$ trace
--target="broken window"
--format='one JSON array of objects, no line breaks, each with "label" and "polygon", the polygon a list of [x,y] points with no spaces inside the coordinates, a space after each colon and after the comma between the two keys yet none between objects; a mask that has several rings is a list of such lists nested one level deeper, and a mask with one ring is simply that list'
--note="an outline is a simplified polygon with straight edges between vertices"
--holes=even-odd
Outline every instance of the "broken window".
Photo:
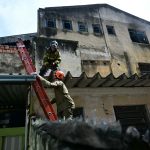
[{"label": "broken window", "polygon": [[72,30],[72,22],[69,20],[62,20],[63,25],[63,29],[70,30]]},{"label": "broken window", "polygon": [[78,28],[80,32],[88,32],[87,24],[83,22],[78,22]]},{"label": "broken window", "polygon": [[99,24],[92,24],[93,30],[94,33],[97,34],[102,34],[102,32]]},{"label": "broken window", "polygon": [[54,28],[56,28],[56,19],[54,18],[50,18],[52,19],[48,19],[47,22],[47,27]]},{"label": "broken window", "polygon": [[114,106],[115,116],[116,114],[116,120],[119,120],[122,126],[123,130],[124,131],[125,131],[127,127],[132,126],[136,127],[139,131],[141,133],[145,133],[146,129],[148,128],[149,122],[148,115],[146,110],[145,105],[134,105],[130,106]]},{"label": "broken window", "polygon": [[138,63],[139,67],[139,69],[142,75],[145,74],[150,74],[150,63]]},{"label": "broken window", "polygon": [[133,42],[142,43],[149,44],[149,42],[146,35],[144,31],[140,31],[133,29],[128,29],[130,37]]},{"label": "broken window", "polygon": [[107,30],[108,34],[112,35],[116,35],[115,31],[114,26],[112,26],[106,25]]}]

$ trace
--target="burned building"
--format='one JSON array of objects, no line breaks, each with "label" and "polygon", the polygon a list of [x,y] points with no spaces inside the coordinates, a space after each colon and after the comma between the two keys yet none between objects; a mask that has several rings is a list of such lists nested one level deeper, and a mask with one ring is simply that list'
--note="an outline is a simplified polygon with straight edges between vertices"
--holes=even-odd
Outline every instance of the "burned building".
[{"label": "burned building", "polygon": [[[127,124],[137,124],[138,122],[139,116],[142,118],[146,117],[147,126],[149,122],[148,116],[149,112],[150,104],[148,101],[149,93],[148,94],[149,86],[148,80],[149,76],[150,60],[149,61],[150,51],[150,46],[149,42],[150,38],[150,22],[106,4],[95,4],[93,5],[70,6],[60,7],[54,7],[40,8],[38,11],[38,29],[36,42],[37,44],[36,64],[37,68],[41,65],[41,53],[39,56],[38,52],[43,53],[41,47],[44,39],[45,43],[47,38],[52,39],[50,40],[56,39],[60,46],[60,50],[62,57],[61,69],[66,73],[65,83],[70,89],[71,93],[74,97],[76,104],[76,106],[80,108],[80,111],[85,113],[84,116],[92,118],[94,116],[105,119],[111,120],[120,119],[125,126]],[[144,116],[139,115],[138,112],[143,112]]]},{"label": "burned building", "polygon": [[[128,13],[106,4],[96,4],[94,5],[77,6],[55,7],[50,7],[38,10],[38,36],[43,37],[47,37],[57,39],[61,39],[73,41],[78,41],[78,47],[76,50],[76,59],[72,62],[74,62],[74,71],[81,73],[78,71],[85,72],[88,76],[92,76],[98,72],[104,77],[111,73],[113,73],[116,78],[123,73],[129,76],[136,73],[138,74],[142,74],[149,71],[149,52],[150,48],[149,44],[150,36],[150,22],[137,17]],[[63,62],[62,66],[65,66],[70,63],[70,59],[68,58],[61,61]],[[81,64],[81,69],[75,69],[76,68],[79,63]],[[70,67],[68,70],[73,72],[74,76],[75,74]],[[66,49],[64,44],[64,49]]]},{"label": "burned building", "polygon": [[[150,91],[150,62],[149,58],[150,54],[150,22],[106,4],[93,4],[95,5],[72,6],[56,7],[40,8],[38,11],[38,29],[36,35],[31,38],[30,35],[26,36],[24,42],[29,40],[31,43],[27,45],[32,58],[38,73],[42,64],[45,49],[49,46],[49,42],[53,40],[58,40],[60,52],[62,57],[62,61],[60,65],[60,69],[65,72],[65,77],[64,82],[68,88],[76,104],[76,108],[74,113],[74,117],[81,117],[86,120],[91,119],[95,122],[101,120],[113,122],[114,121],[119,120],[124,131],[130,125],[134,126],[143,134],[146,129],[150,127],[150,120],[149,116],[150,112]],[[20,59],[15,51],[12,51],[11,47],[17,39],[12,37],[4,37],[0,39],[0,44],[5,45],[6,44],[10,46],[8,49],[4,47],[0,48],[0,57],[4,59],[4,54],[10,55],[1,63],[1,73],[19,73],[26,74]],[[44,114],[34,92],[32,90],[33,98],[30,102],[33,110],[38,116],[42,116],[44,119]],[[54,95],[53,89],[49,88],[45,89],[51,99]],[[10,60],[11,60],[13,69],[6,70],[4,64],[9,64]],[[12,59],[18,60],[18,67],[14,67],[16,62]],[[12,54],[13,58],[9,59]],[[56,109],[55,104],[54,107]]]}]

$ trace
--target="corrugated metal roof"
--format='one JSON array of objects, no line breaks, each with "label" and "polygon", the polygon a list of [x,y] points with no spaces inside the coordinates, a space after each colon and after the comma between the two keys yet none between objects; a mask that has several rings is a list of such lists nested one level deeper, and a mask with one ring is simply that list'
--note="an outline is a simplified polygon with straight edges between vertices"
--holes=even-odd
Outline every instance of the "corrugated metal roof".
[{"label": "corrugated metal roof", "polygon": [[67,87],[72,88],[78,87],[79,88],[83,88],[90,87],[94,88],[103,87],[149,87],[150,85],[150,74],[146,74],[142,76],[138,76],[137,74],[131,75],[133,76],[128,77],[124,74],[122,74],[118,77],[116,79],[112,73],[105,77],[103,77],[99,74],[101,73],[97,73],[92,77],[88,77],[84,72],[78,77],[73,77],[71,73],[69,72],[68,72],[65,77],[64,82],[65,83]]},{"label": "corrugated metal roof", "polygon": [[31,75],[0,75],[0,110],[1,108],[14,109],[12,108],[18,109],[25,108],[28,96],[29,88],[31,84],[30,83],[34,81],[35,81],[35,76]]}]

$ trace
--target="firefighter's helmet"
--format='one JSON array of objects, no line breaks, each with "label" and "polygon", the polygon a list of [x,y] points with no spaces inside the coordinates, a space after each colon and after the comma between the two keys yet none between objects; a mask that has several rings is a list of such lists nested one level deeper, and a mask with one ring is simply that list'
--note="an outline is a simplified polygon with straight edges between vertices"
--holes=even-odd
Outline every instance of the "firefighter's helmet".
[{"label": "firefighter's helmet", "polygon": [[63,72],[59,70],[58,69],[55,73],[55,77],[61,80],[63,80],[64,76],[65,76]]},{"label": "firefighter's helmet", "polygon": [[51,47],[58,48],[58,43],[55,39],[54,41],[51,41],[50,44]]}]

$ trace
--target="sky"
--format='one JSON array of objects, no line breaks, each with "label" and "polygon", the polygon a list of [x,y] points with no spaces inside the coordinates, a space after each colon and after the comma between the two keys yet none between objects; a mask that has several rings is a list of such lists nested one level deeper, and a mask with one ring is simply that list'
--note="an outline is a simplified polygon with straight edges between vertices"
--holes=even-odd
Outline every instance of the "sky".
[{"label": "sky", "polygon": [[78,5],[95,4],[108,4],[136,16],[146,20],[150,22],[150,0],[0,0],[0,37],[16,35],[20,34],[24,34],[37,32],[37,12],[39,8],[51,7],[64,6]]}]

